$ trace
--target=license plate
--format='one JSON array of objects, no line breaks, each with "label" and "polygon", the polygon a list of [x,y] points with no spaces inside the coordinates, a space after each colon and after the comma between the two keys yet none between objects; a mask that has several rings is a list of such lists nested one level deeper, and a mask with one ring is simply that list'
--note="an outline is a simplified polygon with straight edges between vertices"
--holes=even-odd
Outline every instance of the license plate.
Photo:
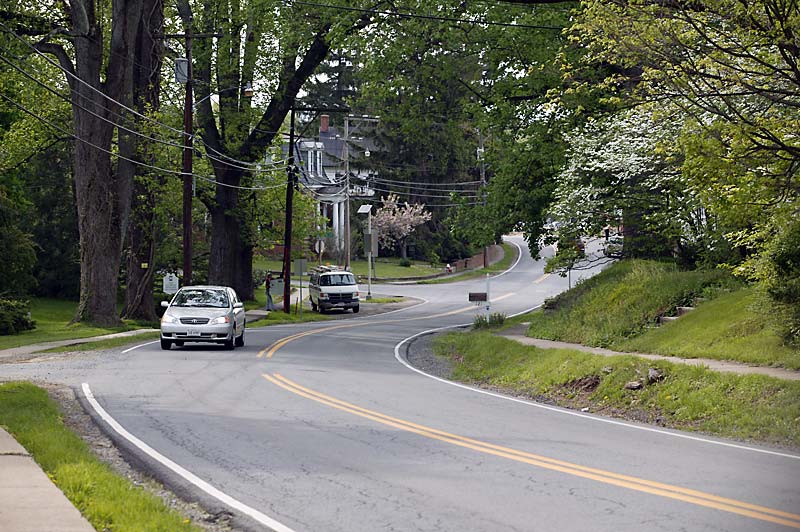
[{"label": "license plate", "polygon": [[189,336],[200,336],[201,334],[202,333],[198,330],[189,330],[187,334]]}]

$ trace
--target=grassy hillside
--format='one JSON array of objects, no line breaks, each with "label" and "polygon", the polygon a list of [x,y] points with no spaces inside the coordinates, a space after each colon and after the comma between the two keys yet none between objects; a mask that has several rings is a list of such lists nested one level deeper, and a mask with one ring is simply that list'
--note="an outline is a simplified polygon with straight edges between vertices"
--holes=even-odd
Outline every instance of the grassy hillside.
[{"label": "grassy hillside", "polygon": [[[547,303],[545,310],[530,315],[529,336],[606,347],[622,351],[634,351],[690,358],[708,358],[800,369],[800,350],[784,346],[767,309],[759,307],[761,301],[754,289],[745,287],[721,271],[681,271],[671,265],[647,261],[625,261],[616,264],[602,273]],[[673,315],[675,307],[690,305],[698,295],[705,299],[694,311],[671,323],[655,328],[658,315]]]},{"label": "grassy hillside", "polygon": [[651,261],[631,260],[617,263],[601,273],[553,299],[546,302],[544,311],[532,315],[529,336],[607,347],[622,340],[641,334],[648,327],[656,324],[658,316],[671,314],[677,306],[690,305],[696,296],[709,297],[726,288],[736,286],[736,281],[722,271],[682,271],[670,264]]},{"label": "grassy hillside", "polygon": [[611,346],[617,350],[646,352],[688,358],[705,358],[734,360],[756,365],[773,365],[800,370],[800,350],[790,348],[784,345],[774,325],[760,307],[761,301],[754,289],[746,288],[722,295],[697,307],[694,311],[676,321],[649,331],[638,337],[616,343]]}]

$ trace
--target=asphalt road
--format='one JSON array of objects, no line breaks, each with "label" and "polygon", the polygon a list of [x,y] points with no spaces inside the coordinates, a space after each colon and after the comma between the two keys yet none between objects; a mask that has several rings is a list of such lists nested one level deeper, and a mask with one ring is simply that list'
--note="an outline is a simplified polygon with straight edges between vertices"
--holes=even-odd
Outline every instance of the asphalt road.
[{"label": "asphalt road", "polygon": [[[231,352],[214,347],[190,346],[165,352],[155,342],[126,352],[90,353],[34,363],[0,366],[1,378],[29,378],[67,383],[79,387],[88,398],[87,406],[101,413],[129,450],[159,476],[212,507],[233,511],[241,528],[307,531],[441,530],[446,531],[737,531],[800,529],[800,456],[782,451],[603,418],[488,394],[437,380],[409,368],[402,362],[411,337],[432,329],[471,323],[478,309],[467,301],[468,292],[486,290],[485,280],[452,284],[373,286],[373,292],[418,297],[421,303],[390,314],[361,316],[321,323],[247,329],[246,346]],[[568,279],[543,275],[541,262],[533,262],[525,250],[518,265],[489,283],[492,311],[513,314],[533,307],[567,287]],[[574,273],[572,280],[594,273],[592,269]]]}]

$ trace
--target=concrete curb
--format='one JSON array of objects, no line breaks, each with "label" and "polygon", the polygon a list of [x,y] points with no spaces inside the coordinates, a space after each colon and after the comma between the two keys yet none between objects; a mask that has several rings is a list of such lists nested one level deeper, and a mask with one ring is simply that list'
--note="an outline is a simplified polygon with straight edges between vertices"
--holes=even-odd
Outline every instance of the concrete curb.
[{"label": "concrete curb", "polygon": [[0,520],[3,530],[9,532],[36,532],[46,530],[52,532],[95,532],[89,523],[44,472],[28,453],[8,432],[0,427]]}]

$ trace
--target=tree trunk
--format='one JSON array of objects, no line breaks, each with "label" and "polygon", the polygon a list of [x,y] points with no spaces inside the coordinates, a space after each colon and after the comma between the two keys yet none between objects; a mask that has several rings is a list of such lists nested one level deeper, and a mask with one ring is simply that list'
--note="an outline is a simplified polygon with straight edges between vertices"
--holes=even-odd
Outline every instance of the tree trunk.
[{"label": "tree trunk", "polygon": [[126,270],[127,274],[125,301],[122,313],[122,318],[149,321],[157,321],[158,317],[156,311],[153,297],[155,242],[155,197],[144,183],[138,182],[134,186],[134,197],[139,198],[132,214],[127,237],[128,247]]},{"label": "tree trunk", "polygon": [[[155,197],[145,179],[155,179],[150,173],[141,169],[136,173],[141,177],[134,185],[132,214],[128,233],[127,272],[125,303],[122,313],[122,318],[156,321],[157,315],[153,298],[155,239]],[[154,36],[163,31],[163,0],[144,0],[143,15],[136,38],[135,61],[133,67],[134,106],[141,115],[160,107],[159,97],[160,75],[163,53],[163,48],[160,41],[156,41]],[[148,153],[150,147],[143,144],[142,159],[152,162],[154,157]]]},{"label": "tree trunk", "polygon": [[[129,134],[120,132],[117,169],[112,164],[112,139],[116,123],[123,122],[124,111],[114,101],[130,106],[132,86],[133,39],[141,14],[142,0],[113,0],[110,39],[103,35],[103,25],[98,22],[94,0],[76,0],[70,4],[70,14],[74,39],[74,65],[62,46],[46,42],[36,45],[41,51],[54,54],[68,75],[76,139],[74,164],[76,200],[80,238],[81,290],[79,303],[74,321],[86,321],[109,327],[120,323],[116,308],[119,269],[123,240],[128,220],[132,187],[133,163],[123,161],[123,157],[131,158],[136,147]],[[109,54],[104,62],[106,44]]]}]

